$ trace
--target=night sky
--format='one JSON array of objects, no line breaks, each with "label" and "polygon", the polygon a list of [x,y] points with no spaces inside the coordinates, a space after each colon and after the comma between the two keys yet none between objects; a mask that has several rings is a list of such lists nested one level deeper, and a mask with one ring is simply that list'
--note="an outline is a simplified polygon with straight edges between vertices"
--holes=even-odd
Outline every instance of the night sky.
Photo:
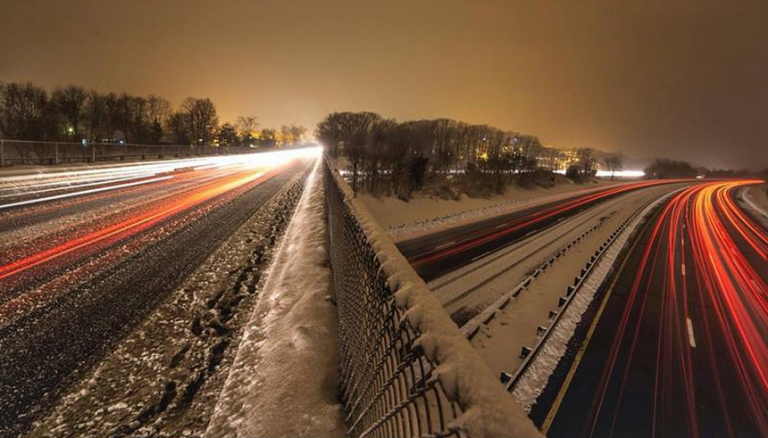
[{"label": "night sky", "polygon": [[711,167],[768,167],[768,0],[678,1],[472,1],[466,0],[308,1],[170,1],[80,1],[0,0],[0,81],[30,80],[46,87],[76,83],[103,91],[164,95],[177,105],[186,96],[210,97],[218,106],[221,121],[233,121],[238,115],[255,114],[266,127],[296,122],[312,128],[321,117],[333,110],[370,110],[399,119],[449,117],[538,135],[544,143],[559,147],[592,147],[640,158],[658,156],[686,159]]}]

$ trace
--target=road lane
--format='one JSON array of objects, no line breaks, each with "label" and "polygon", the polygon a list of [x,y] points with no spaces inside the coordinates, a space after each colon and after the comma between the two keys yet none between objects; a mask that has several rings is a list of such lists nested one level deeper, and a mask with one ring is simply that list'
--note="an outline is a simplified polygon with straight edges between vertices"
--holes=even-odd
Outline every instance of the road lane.
[{"label": "road lane", "polygon": [[279,162],[252,163],[224,168],[209,168],[177,174],[172,178],[154,183],[7,209],[0,213],[0,320],[0,349],[3,353],[3,365],[0,369],[0,436],[15,436],[59,396],[67,385],[78,378],[185,279],[211,252],[289,181],[309,168],[307,160],[290,159]]},{"label": "road lane", "polygon": [[646,437],[650,436],[701,437],[755,437],[768,435],[768,253],[768,234],[743,213],[733,201],[735,190],[751,181],[733,181],[702,184],[683,191],[672,199],[640,238],[611,291],[581,359],[573,365],[571,378],[557,392],[554,404],[534,407],[534,415],[551,437]]},{"label": "road lane", "polygon": [[430,281],[495,251],[512,244],[561,220],[579,213],[603,201],[646,187],[676,182],[680,180],[656,180],[638,182],[589,193],[529,208],[519,211],[452,228],[398,243],[398,247],[424,281]]}]

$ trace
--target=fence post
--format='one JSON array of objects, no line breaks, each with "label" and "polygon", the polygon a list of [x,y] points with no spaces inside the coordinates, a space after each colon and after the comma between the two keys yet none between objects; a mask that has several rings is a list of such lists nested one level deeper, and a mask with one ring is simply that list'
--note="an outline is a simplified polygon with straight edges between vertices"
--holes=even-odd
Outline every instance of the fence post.
[{"label": "fence post", "polygon": [[95,163],[96,161],[96,146],[94,143],[92,146],[92,163]]},{"label": "fence post", "polygon": [[57,166],[59,163],[59,144],[57,143],[55,143],[54,148],[54,162]]},{"label": "fence post", "polygon": [[0,139],[0,167],[4,167],[5,165],[4,146],[4,140]]}]

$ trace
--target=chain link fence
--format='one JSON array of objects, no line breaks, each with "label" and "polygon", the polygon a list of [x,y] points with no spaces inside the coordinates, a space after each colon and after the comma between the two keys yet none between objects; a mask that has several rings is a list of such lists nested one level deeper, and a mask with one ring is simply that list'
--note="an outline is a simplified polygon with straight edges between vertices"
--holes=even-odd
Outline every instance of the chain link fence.
[{"label": "chain link fence", "polygon": [[238,154],[254,152],[259,150],[247,147],[216,147],[196,145],[152,145],[109,143],[83,143],[6,140],[0,140],[0,167],[25,164],[40,165],[76,163],[88,163],[114,161],[133,161],[149,159],[180,158],[203,156]]},{"label": "chain link fence", "polygon": [[425,437],[538,436],[538,432],[482,361],[421,280],[382,230],[369,218],[366,210],[351,194],[348,186],[326,162],[324,169],[330,233],[330,250],[339,320],[341,385],[340,397],[345,408],[350,437]]}]

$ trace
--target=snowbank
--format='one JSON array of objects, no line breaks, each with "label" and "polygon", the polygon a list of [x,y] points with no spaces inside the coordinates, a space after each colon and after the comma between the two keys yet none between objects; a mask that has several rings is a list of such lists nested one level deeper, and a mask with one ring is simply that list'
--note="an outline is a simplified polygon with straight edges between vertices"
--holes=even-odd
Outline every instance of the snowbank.
[{"label": "snowbank", "polygon": [[465,195],[459,200],[450,200],[420,197],[412,199],[407,202],[394,197],[378,197],[368,194],[357,194],[381,226],[386,229],[389,235],[397,240],[413,237],[425,232],[486,218],[511,212],[543,203],[557,201],[581,194],[585,194],[616,185],[627,184],[619,182],[601,181],[593,186],[570,184],[563,184],[550,188],[527,189],[516,187],[509,188],[504,194],[483,198],[470,198]]},{"label": "snowbank", "polygon": [[305,190],[272,265],[262,293],[246,328],[235,360],[206,433],[206,437],[340,437],[346,435],[343,419],[343,410],[337,399],[338,383],[338,341],[336,311],[331,301],[331,273],[328,266],[327,229],[325,218],[325,197],[319,158],[307,181]]},{"label": "snowbank", "polygon": [[572,301],[564,311],[563,315],[552,329],[552,333],[540,347],[541,349],[535,358],[524,371],[513,391],[514,398],[527,410],[529,411],[546,386],[557,365],[566,352],[567,346],[581,321],[584,314],[592,302],[602,284],[606,280],[624,247],[629,244],[630,238],[657,206],[682,189],[677,189],[652,202],[636,215],[610,245],[587,276],[579,289],[573,296]]},{"label": "snowbank", "polygon": [[759,215],[763,216],[763,221],[768,220],[768,197],[766,194],[766,185],[761,185],[756,187],[749,187],[741,192],[741,197],[746,203],[749,208]]},{"label": "snowbank", "polygon": [[448,395],[452,398],[459,401],[465,411],[451,425],[462,429],[474,438],[510,438],[539,437],[543,436],[491,372],[448,315],[423,281],[414,271],[386,233],[367,210],[359,198],[354,198],[346,184],[335,174],[336,179],[375,252],[388,281],[389,288],[394,292],[397,305],[406,310],[405,316],[410,324],[420,335],[416,342],[424,351],[425,357],[439,364],[436,373]]}]

